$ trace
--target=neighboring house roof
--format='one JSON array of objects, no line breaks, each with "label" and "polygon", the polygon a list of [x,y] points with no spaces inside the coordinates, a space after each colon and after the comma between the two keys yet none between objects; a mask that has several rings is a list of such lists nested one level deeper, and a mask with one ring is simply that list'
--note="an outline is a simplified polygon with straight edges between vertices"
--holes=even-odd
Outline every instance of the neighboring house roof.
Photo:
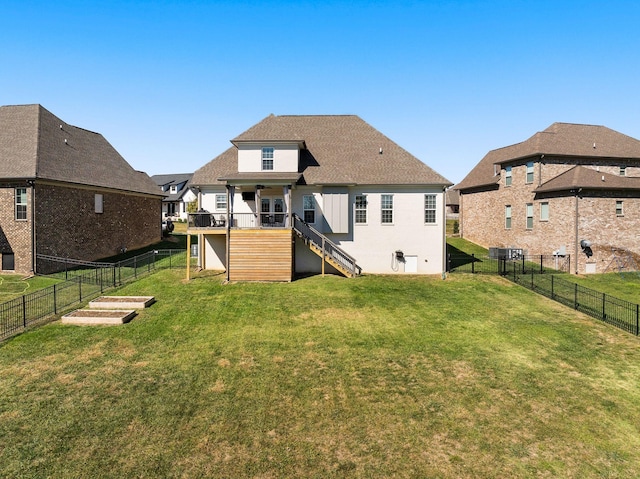
[{"label": "neighboring house roof", "polygon": [[581,188],[587,190],[640,190],[640,177],[627,177],[600,172],[594,169],[581,166],[576,166],[540,185],[534,192],[538,193],[573,190]]},{"label": "neighboring house roof", "polygon": [[458,189],[450,188],[446,190],[446,205],[459,205],[459,193]]},{"label": "neighboring house roof", "polygon": [[490,151],[455,188],[459,190],[493,185],[499,182],[499,177],[496,173],[495,165],[540,155],[591,158],[621,158],[635,160],[640,160],[640,141],[603,126],[565,123],[554,123],[544,131],[538,132],[524,142]]},{"label": "neighboring house roof", "polygon": [[162,196],[147,174],[133,169],[124,159],[100,134],[67,124],[40,105],[0,106],[0,179],[42,179]]},{"label": "neighboring house roof", "polygon": [[[357,116],[353,115],[293,115],[277,116],[271,115],[232,140],[233,146],[195,172],[192,181],[192,185],[207,185],[224,184],[227,179],[238,179],[237,145],[243,143],[295,142],[302,146],[298,173],[303,174],[297,184],[334,185],[367,184],[374,185],[392,184],[397,185],[439,185],[448,186],[452,183],[436,172]],[[258,180],[259,175],[251,174]]]},{"label": "neighboring house roof", "polygon": [[[189,183],[193,175],[192,173],[186,173],[184,174],[169,174],[153,175],[151,178],[161,189],[166,194],[169,192],[163,201],[170,202],[181,201],[183,197],[189,190]],[[175,186],[178,188],[175,194],[170,193],[171,186]]]}]

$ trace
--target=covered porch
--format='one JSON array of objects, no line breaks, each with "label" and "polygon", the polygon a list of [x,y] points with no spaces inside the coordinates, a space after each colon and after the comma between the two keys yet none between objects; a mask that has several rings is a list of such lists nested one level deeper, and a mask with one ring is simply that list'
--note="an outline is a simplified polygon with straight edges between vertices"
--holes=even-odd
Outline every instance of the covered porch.
[{"label": "covered porch", "polygon": [[[212,213],[202,208],[202,195],[198,199],[199,210],[188,215],[187,237],[188,251],[191,249],[190,242],[191,235],[198,234],[199,252],[199,267],[206,269],[213,269],[217,266],[226,270],[227,281],[291,281],[294,273],[293,253],[294,249],[293,231],[292,190],[300,177],[300,173],[268,173],[239,174],[218,179],[225,182],[226,211]],[[187,280],[191,272],[187,269]]]}]

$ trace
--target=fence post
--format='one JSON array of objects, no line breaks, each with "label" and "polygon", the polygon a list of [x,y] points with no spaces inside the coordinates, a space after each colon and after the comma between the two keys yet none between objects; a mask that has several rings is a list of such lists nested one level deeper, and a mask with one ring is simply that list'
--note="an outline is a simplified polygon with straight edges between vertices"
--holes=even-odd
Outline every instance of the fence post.
[{"label": "fence post", "polygon": [[540,255],[540,274],[544,273],[543,272],[543,255]]},{"label": "fence post", "polygon": [[446,271],[449,272],[451,271],[451,255],[449,252],[447,255]]},{"label": "fence post", "polygon": [[27,325],[26,306],[26,295],[22,295],[22,300],[23,320],[23,326],[26,330]]},{"label": "fence post", "polygon": [[112,271],[113,287],[117,286],[116,285],[116,265],[115,265],[113,266],[112,267]]},{"label": "fence post", "polygon": [[636,335],[637,337],[640,333],[640,304],[636,304]]},{"label": "fence post", "polygon": [[79,292],[79,302],[83,301],[82,300],[82,275],[80,275],[78,276]]},{"label": "fence post", "polygon": [[602,319],[605,320],[606,320],[606,295],[604,292],[602,295]]},{"label": "fence post", "polygon": [[[514,283],[517,283],[516,268],[516,264],[514,260],[513,265],[513,273]],[[506,271],[506,268],[505,269]]]},{"label": "fence post", "polygon": [[526,273],[525,262],[525,257],[523,253],[522,258],[522,274],[524,274]]},{"label": "fence post", "polygon": [[54,315],[57,315],[57,291],[56,284],[54,284],[53,287],[53,299],[54,311]]},{"label": "fence post", "polygon": [[475,273],[475,255],[476,254],[472,253],[472,274]]},{"label": "fence post", "polygon": [[578,285],[576,282],[574,285],[574,309],[578,310]]}]

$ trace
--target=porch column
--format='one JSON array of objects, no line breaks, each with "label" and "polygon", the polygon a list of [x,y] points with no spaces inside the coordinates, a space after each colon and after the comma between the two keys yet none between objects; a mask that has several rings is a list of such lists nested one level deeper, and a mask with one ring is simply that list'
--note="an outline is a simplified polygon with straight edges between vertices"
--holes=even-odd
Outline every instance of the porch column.
[{"label": "porch column", "polygon": [[225,250],[226,264],[225,266],[226,270],[226,280],[229,281],[230,279],[230,273],[229,269],[230,259],[230,233],[232,225],[233,219],[233,210],[235,191],[235,186],[226,185],[227,193],[227,217],[226,226],[227,230],[226,239],[226,252]]},{"label": "porch column", "polygon": [[257,185],[256,186],[255,190],[256,204],[256,212],[257,216],[256,219],[256,223],[257,227],[261,227],[261,192],[262,188]]},{"label": "porch column", "polygon": [[291,189],[290,185],[283,185],[283,193],[285,204],[286,213],[285,222],[285,227],[289,227],[291,224]]}]

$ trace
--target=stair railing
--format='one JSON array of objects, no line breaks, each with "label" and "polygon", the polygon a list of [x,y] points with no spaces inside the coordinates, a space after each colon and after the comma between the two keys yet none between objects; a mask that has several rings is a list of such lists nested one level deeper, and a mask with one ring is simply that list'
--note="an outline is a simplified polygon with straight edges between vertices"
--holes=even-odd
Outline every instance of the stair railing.
[{"label": "stair railing", "polygon": [[300,237],[309,242],[322,251],[323,259],[327,256],[341,266],[345,271],[349,271],[354,276],[361,274],[361,269],[357,264],[355,259],[343,250],[324,235],[301,219],[297,214],[293,213],[293,229]]}]

